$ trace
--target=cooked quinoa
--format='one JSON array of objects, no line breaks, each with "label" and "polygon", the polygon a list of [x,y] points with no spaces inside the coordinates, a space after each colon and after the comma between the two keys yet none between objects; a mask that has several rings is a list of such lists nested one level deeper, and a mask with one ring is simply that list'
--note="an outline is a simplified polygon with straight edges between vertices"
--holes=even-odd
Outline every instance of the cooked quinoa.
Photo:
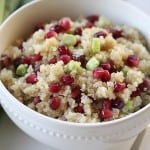
[{"label": "cooked quinoa", "polygon": [[114,25],[107,17],[93,15],[86,18],[80,17],[77,21],[72,21],[69,17],[65,17],[57,21],[52,21],[47,24],[38,24],[34,33],[26,40],[18,40],[12,45],[5,49],[0,59],[1,64],[0,79],[11,93],[21,102],[32,109],[40,113],[50,117],[66,121],[87,123],[108,121],[120,118],[139,110],[150,102],[149,76],[150,74],[150,55],[148,51],[146,41],[141,33],[135,28],[124,25]]}]

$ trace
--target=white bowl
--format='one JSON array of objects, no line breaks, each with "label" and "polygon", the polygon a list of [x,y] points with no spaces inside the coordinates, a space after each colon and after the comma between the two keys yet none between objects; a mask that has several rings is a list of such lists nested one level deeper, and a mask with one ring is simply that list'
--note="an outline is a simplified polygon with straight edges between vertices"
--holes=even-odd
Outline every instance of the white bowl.
[{"label": "white bowl", "polygon": [[[2,106],[8,115],[15,123],[19,127],[27,134],[41,142],[59,149],[66,150],[74,150],[79,149],[86,150],[109,150],[109,149],[113,150],[120,149],[119,146],[123,150],[123,149],[127,150],[138,134],[147,126],[150,121],[150,104],[138,111],[126,117],[116,120],[108,122],[102,123],[95,123],[89,124],[85,123],[81,124],[62,121],[47,117],[36,112],[30,109],[18,101],[15,97],[11,95],[0,81],[0,101]],[[0,28],[0,52],[2,52],[10,43],[14,42],[17,38],[27,36],[32,30],[35,24],[40,22],[44,22],[48,21],[52,19],[56,19],[60,18],[64,16],[70,16],[71,18],[75,18],[81,15],[86,16],[89,14],[102,14],[112,19],[115,23],[122,24],[126,24],[131,25],[139,29],[145,36],[150,44],[150,33],[149,29],[150,25],[150,21],[149,17],[137,9],[124,2],[117,0],[93,0],[89,1],[85,0],[62,0],[64,1],[56,0],[36,0],[24,6],[20,9],[14,13],[2,24]]]}]

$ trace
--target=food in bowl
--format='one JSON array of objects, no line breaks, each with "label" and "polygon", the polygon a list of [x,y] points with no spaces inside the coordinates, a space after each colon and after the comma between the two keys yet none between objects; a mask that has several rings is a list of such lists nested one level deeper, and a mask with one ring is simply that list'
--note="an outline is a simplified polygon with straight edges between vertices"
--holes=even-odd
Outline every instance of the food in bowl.
[{"label": "food in bowl", "polygon": [[150,99],[149,79],[150,71],[150,55],[148,51],[146,41],[144,37],[139,31],[132,27],[125,25],[115,25],[107,18],[103,16],[92,15],[85,18],[81,17],[75,21],[73,21],[69,18],[65,17],[57,21],[52,21],[47,24],[38,24],[36,27],[36,31],[26,40],[17,40],[14,45],[10,45],[3,53],[0,60],[1,66],[0,79],[11,93],[21,102],[36,111],[47,116],[66,121],[77,122],[84,122],[88,123],[108,121],[120,118],[139,110],[144,106],[149,103]]}]

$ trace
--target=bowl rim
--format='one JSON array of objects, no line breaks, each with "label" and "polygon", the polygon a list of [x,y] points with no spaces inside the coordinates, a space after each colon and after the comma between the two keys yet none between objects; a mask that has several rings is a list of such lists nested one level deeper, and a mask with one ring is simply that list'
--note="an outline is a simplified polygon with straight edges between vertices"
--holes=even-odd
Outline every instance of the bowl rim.
[{"label": "bowl rim", "polygon": [[[19,100],[10,93],[4,85],[0,79],[0,90],[4,91],[3,96],[9,95],[7,96],[11,99],[9,100],[14,100],[15,103],[24,109],[25,109],[30,112],[34,115],[41,118],[46,119],[44,120],[53,122],[67,126],[80,127],[99,127],[110,126],[116,124],[122,123],[126,121],[136,117],[142,113],[143,113],[148,109],[150,108],[150,103],[145,106],[139,110],[124,117],[117,119],[109,121],[104,122],[86,123],[81,123],[66,121],[53,118],[45,115],[33,110],[19,101]],[[41,2],[44,0],[35,0],[37,1],[32,1],[24,5],[11,14],[0,26],[0,30],[2,30],[2,29],[13,16],[17,14],[21,11],[22,11],[28,7],[32,5],[34,5],[39,2]],[[148,19],[150,23],[150,16],[138,8],[126,1],[116,0],[118,4],[119,2],[121,6],[122,5],[126,5],[126,7],[129,7],[133,9],[137,12],[141,14],[147,18],[149,18]],[[1,103],[1,98],[0,101]],[[150,43],[149,41],[148,43]]]}]

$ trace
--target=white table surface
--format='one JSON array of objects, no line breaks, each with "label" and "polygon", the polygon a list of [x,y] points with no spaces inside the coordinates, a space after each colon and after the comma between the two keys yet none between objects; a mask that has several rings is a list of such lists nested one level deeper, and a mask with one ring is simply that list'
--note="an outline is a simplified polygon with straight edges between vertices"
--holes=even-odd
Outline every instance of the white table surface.
[{"label": "white table surface", "polygon": [[[55,149],[46,146],[36,141],[29,137],[25,134],[13,124],[7,116],[3,113],[4,114],[0,115],[0,150],[53,150]],[[135,5],[150,15],[150,0],[125,0],[123,1],[128,1],[133,4]],[[150,135],[150,127],[149,127],[144,137],[140,147],[136,150],[150,150],[150,141],[149,143]]]}]

